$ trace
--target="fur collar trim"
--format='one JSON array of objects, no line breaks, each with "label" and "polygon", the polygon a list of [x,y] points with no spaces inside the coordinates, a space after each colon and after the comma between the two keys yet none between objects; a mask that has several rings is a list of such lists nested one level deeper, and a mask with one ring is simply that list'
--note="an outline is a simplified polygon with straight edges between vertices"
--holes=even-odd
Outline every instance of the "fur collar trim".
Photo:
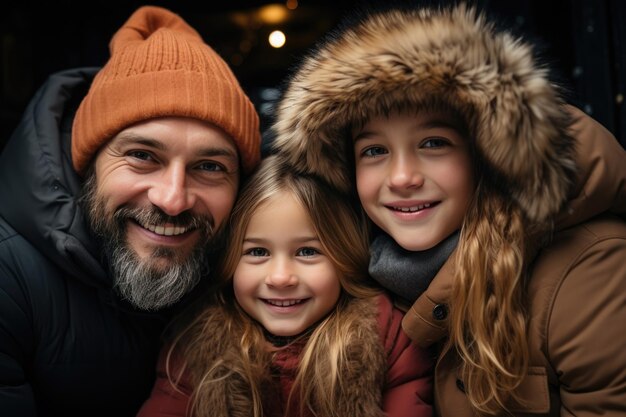
[{"label": "fur collar trim", "polygon": [[573,141],[566,132],[571,122],[555,87],[547,78],[547,71],[534,61],[531,46],[505,32],[499,32],[474,9],[461,5],[450,9],[394,10],[372,15],[328,40],[304,60],[290,81],[278,109],[274,127],[274,149],[298,169],[320,176],[344,191],[351,190],[353,175],[349,155],[352,151],[346,128],[361,123],[374,114],[384,114],[395,109],[419,109],[442,105],[453,108],[468,123],[470,138],[474,140],[479,153],[501,179],[504,190],[508,190],[531,220],[544,220],[560,210],[567,198],[574,170]]},{"label": "fur collar trim", "polygon": [[[334,411],[336,416],[373,417],[385,417],[382,407],[382,393],[387,373],[387,355],[381,336],[378,321],[379,310],[377,297],[365,299],[353,299],[344,311],[344,317],[356,318],[355,324],[345,335],[344,340],[348,341],[347,360],[351,365],[350,370],[342,375],[340,399]],[[242,329],[228,326],[224,309],[217,305],[211,305],[202,315],[208,318],[194,328],[201,333],[204,340],[197,348],[204,350],[198,357],[198,362],[193,361],[189,364],[192,374],[192,385],[196,385],[209,363],[223,370],[223,379],[209,390],[205,390],[206,394],[202,413],[215,417],[252,416],[252,404],[248,382],[231,369],[241,368],[239,355],[234,355],[242,338]],[[290,345],[282,349],[298,348]],[[318,417],[332,417],[319,414]],[[296,366],[287,359],[291,366]]]}]

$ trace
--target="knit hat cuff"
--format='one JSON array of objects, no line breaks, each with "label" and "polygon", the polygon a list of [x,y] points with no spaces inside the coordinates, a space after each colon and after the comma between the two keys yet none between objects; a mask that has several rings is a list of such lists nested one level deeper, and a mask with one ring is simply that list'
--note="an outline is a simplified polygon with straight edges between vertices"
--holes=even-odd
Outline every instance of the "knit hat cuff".
[{"label": "knit hat cuff", "polygon": [[90,93],[83,102],[75,119],[72,146],[74,168],[81,174],[100,147],[123,129],[137,122],[153,118],[171,116],[192,117],[210,122],[221,128],[232,137],[239,151],[242,165],[245,172],[250,172],[257,163],[260,157],[257,147],[259,140],[258,120],[253,106],[247,97],[239,92],[235,85],[210,78],[204,73],[186,70],[173,70],[138,74],[108,81],[96,79]]}]

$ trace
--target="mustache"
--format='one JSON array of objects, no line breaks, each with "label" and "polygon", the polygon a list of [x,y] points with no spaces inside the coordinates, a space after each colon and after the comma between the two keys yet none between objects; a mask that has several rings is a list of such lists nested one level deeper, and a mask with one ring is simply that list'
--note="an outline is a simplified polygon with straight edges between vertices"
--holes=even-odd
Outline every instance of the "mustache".
[{"label": "mustache", "polygon": [[124,221],[131,219],[144,224],[170,224],[179,227],[184,227],[192,229],[200,229],[204,228],[214,230],[214,219],[210,214],[204,215],[199,215],[188,212],[183,212],[175,216],[168,215],[156,206],[150,208],[122,207],[116,210],[113,217],[117,221]]},{"label": "mustache", "polygon": [[132,207],[124,206],[117,209],[113,214],[113,221],[120,226],[123,226],[126,221],[131,220],[141,225],[148,224],[160,225],[167,224],[177,227],[182,227],[188,230],[194,230],[198,229],[206,239],[210,238],[215,233],[215,225],[214,218],[210,214],[202,215],[196,214],[189,212],[183,212],[175,216],[168,215],[156,206],[147,208],[143,207]]}]

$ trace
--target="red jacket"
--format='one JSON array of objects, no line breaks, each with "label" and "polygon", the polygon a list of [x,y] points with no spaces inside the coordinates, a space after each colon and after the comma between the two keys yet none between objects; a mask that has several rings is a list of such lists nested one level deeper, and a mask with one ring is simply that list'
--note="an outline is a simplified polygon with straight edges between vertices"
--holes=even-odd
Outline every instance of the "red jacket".
[{"label": "red jacket", "polygon": [[[378,340],[370,342],[366,334],[363,338],[363,343],[378,343],[382,341],[387,359],[386,368],[386,380],[382,386],[383,390],[382,396],[383,400],[382,409],[387,417],[429,417],[433,416],[432,403],[432,381],[433,359],[431,353],[412,344],[401,328],[402,312],[394,308],[387,296],[380,296],[376,298],[379,335]],[[162,354],[157,367],[158,376],[150,397],[139,412],[138,417],[162,417],[187,416],[187,412],[192,388],[183,381],[176,391],[169,381],[165,371],[164,354]],[[285,404],[292,386],[298,363],[298,357],[303,345],[295,343],[282,349],[274,356],[272,367],[276,373],[274,377],[276,384],[272,389],[275,393],[265,405],[266,417],[283,417]],[[379,387],[360,387],[347,387],[360,392],[367,392],[371,389],[379,389]],[[342,410],[350,406],[345,404],[337,404],[337,415],[343,415]],[[354,301],[360,303],[365,301],[371,304],[369,300]]]}]

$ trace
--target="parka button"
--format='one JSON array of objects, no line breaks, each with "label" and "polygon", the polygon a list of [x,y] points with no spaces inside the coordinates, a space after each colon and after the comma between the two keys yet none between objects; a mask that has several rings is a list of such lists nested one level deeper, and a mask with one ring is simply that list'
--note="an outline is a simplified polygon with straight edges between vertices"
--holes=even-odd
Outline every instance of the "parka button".
[{"label": "parka button", "polygon": [[432,314],[435,320],[441,321],[442,320],[446,319],[448,314],[448,309],[446,304],[437,304],[433,309]]},{"label": "parka button", "polygon": [[456,385],[458,389],[464,393],[465,393],[465,386],[462,380],[457,378],[456,381]]}]

